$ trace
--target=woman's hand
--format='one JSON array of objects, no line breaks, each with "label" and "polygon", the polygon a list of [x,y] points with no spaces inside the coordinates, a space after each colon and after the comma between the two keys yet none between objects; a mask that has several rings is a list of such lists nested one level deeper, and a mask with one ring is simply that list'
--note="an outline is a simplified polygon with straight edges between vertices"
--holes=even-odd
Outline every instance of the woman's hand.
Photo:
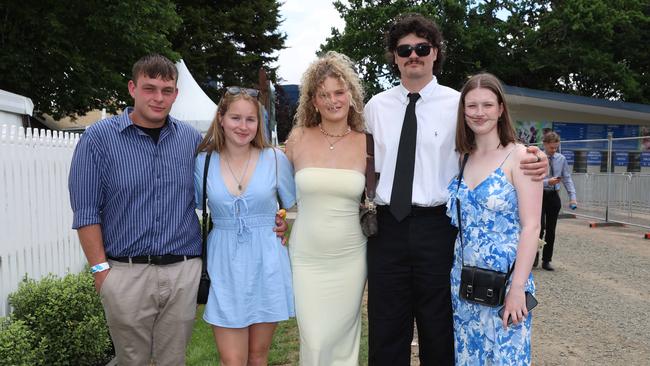
[{"label": "woman's hand", "polygon": [[285,219],[286,217],[286,210],[282,209],[280,209],[276,214],[275,222],[277,226],[272,229],[276,232],[276,235],[282,239],[282,244],[286,246],[287,237],[286,239],[285,234],[288,229],[288,225]]},{"label": "woman's hand", "polygon": [[525,293],[523,287],[519,287],[511,286],[511,287],[506,296],[504,303],[504,311],[502,321],[504,329],[508,327],[508,318],[511,318],[513,324],[518,324],[524,321],[528,315],[526,304]]}]

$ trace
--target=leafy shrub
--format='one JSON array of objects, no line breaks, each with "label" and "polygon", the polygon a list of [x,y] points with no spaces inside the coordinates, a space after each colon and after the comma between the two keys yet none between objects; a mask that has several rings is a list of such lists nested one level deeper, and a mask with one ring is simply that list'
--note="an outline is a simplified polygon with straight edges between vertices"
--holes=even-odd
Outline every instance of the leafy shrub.
[{"label": "leafy shrub", "polygon": [[[100,299],[95,292],[93,279],[91,275],[86,272],[78,274],[70,274],[61,279],[50,275],[38,281],[25,279],[16,292],[8,298],[14,309],[11,318],[13,329],[11,334],[16,334],[11,342],[31,343],[31,348],[38,357],[32,364],[55,365],[96,365],[105,364],[110,358],[112,346]],[[29,332],[22,331],[24,326]],[[37,359],[42,355],[42,360]]]},{"label": "leafy shrub", "polygon": [[30,330],[24,322],[20,321],[11,322],[7,320],[0,324],[0,365],[30,366],[44,364],[42,348],[34,348],[37,338],[33,331]]}]

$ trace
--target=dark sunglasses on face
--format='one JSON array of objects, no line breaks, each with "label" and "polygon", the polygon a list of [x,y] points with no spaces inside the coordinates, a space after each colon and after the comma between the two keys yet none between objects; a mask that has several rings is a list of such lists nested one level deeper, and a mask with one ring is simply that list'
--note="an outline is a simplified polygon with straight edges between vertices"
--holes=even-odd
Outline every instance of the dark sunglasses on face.
[{"label": "dark sunglasses on face", "polygon": [[235,86],[231,86],[226,88],[226,93],[230,94],[231,95],[246,94],[254,98],[258,97],[260,93],[257,89],[246,88]]},{"label": "dark sunglasses on face", "polygon": [[411,52],[415,50],[416,55],[420,57],[426,56],[430,54],[432,46],[427,43],[419,43],[414,46],[409,44],[400,45],[396,47],[396,52],[399,57],[408,57],[413,53]]}]

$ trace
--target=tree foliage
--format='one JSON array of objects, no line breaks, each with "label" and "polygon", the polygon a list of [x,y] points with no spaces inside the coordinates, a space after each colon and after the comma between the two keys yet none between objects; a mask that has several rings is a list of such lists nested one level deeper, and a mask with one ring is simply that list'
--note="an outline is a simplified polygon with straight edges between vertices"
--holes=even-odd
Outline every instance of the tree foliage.
[{"label": "tree foliage", "polygon": [[269,65],[278,59],[275,52],[283,48],[286,36],[278,30],[281,22],[279,11],[280,2],[273,0],[238,1],[234,0],[215,1],[177,0],[177,10],[183,21],[179,30],[173,38],[173,48],[180,53],[197,81],[208,94],[216,100],[220,97],[218,94],[220,87],[232,85],[253,86],[258,83],[258,70],[263,66],[272,82],[276,80],[276,68]]},{"label": "tree foliage", "polygon": [[643,41],[650,36],[650,5],[644,0],[492,0],[488,1],[440,0],[425,1],[413,0],[352,0],[347,3],[336,1],[335,6],[347,24],[342,32],[334,29],[320,51],[336,50],[347,54],[357,62],[358,68],[370,96],[398,81],[388,68],[385,59],[384,33],[399,13],[418,12],[436,21],[444,34],[447,59],[439,79],[440,83],[456,88],[460,87],[467,76],[480,71],[492,72],[511,85],[597,97],[645,103],[650,103],[650,52]]},{"label": "tree foliage", "polygon": [[178,54],[172,51],[167,37],[175,31],[181,20],[175,13],[173,2],[166,0],[144,2],[133,0],[112,1],[102,0],[4,0],[0,6],[0,88],[28,96],[33,100],[36,110],[49,113],[56,118],[77,113],[82,114],[94,108],[106,107],[112,111],[122,107],[130,99],[126,86],[132,64],[144,54],[157,52],[178,60]]},{"label": "tree foliage", "polygon": [[[0,89],[28,96],[34,101],[36,112],[45,112],[57,118],[68,115],[83,114],[92,109],[106,107],[111,113],[132,102],[126,87],[133,63],[146,54],[154,52],[164,55],[175,61],[183,57],[199,83],[207,92],[223,85],[252,85],[256,83],[259,67],[268,67],[276,59],[275,52],[283,47],[285,36],[279,32],[279,2],[275,0],[254,0],[243,2],[231,0],[218,1],[202,0],[158,0],[145,2],[134,0],[109,1],[105,0],[3,0],[0,4]],[[275,69],[271,69],[270,78],[275,81]]]}]

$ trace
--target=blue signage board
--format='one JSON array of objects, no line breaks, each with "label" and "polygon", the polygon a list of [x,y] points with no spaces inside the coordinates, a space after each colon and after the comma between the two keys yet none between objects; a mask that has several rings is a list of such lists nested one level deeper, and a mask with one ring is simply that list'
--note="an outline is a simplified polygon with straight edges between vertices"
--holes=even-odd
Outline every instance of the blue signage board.
[{"label": "blue signage board", "polygon": [[[589,142],[562,142],[563,149],[582,150],[607,150],[608,146],[607,140],[608,132],[612,132],[614,138],[633,137],[639,136],[639,125],[621,125],[611,124],[609,125],[601,124],[575,123],[553,122],[553,130],[558,133],[563,141],[574,140],[590,140],[599,139],[603,141]],[[613,150],[618,151],[634,151],[639,149],[639,140],[626,140],[622,141],[613,141]]]},{"label": "blue signage board", "polygon": [[600,166],[601,164],[601,152],[599,151],[589,151],[587,155],[587,164],[591,166]]},{"label": "blue signage board", "polygon": [[650,167],[650,152],[642,152],[640,158],[640,163],[641,167]]},{"label": "blue signage board", "polygon": [[628,164],[628,160],[629,154],[626,152],[614,152],[614,165],[617,166],[627,166]]},{"label": "blue signage board", "polygon": [[575,157],[574,152],[570,150],[562,150],[562,155],[564,155],[566,159],[568,165],[574,165]]}]

